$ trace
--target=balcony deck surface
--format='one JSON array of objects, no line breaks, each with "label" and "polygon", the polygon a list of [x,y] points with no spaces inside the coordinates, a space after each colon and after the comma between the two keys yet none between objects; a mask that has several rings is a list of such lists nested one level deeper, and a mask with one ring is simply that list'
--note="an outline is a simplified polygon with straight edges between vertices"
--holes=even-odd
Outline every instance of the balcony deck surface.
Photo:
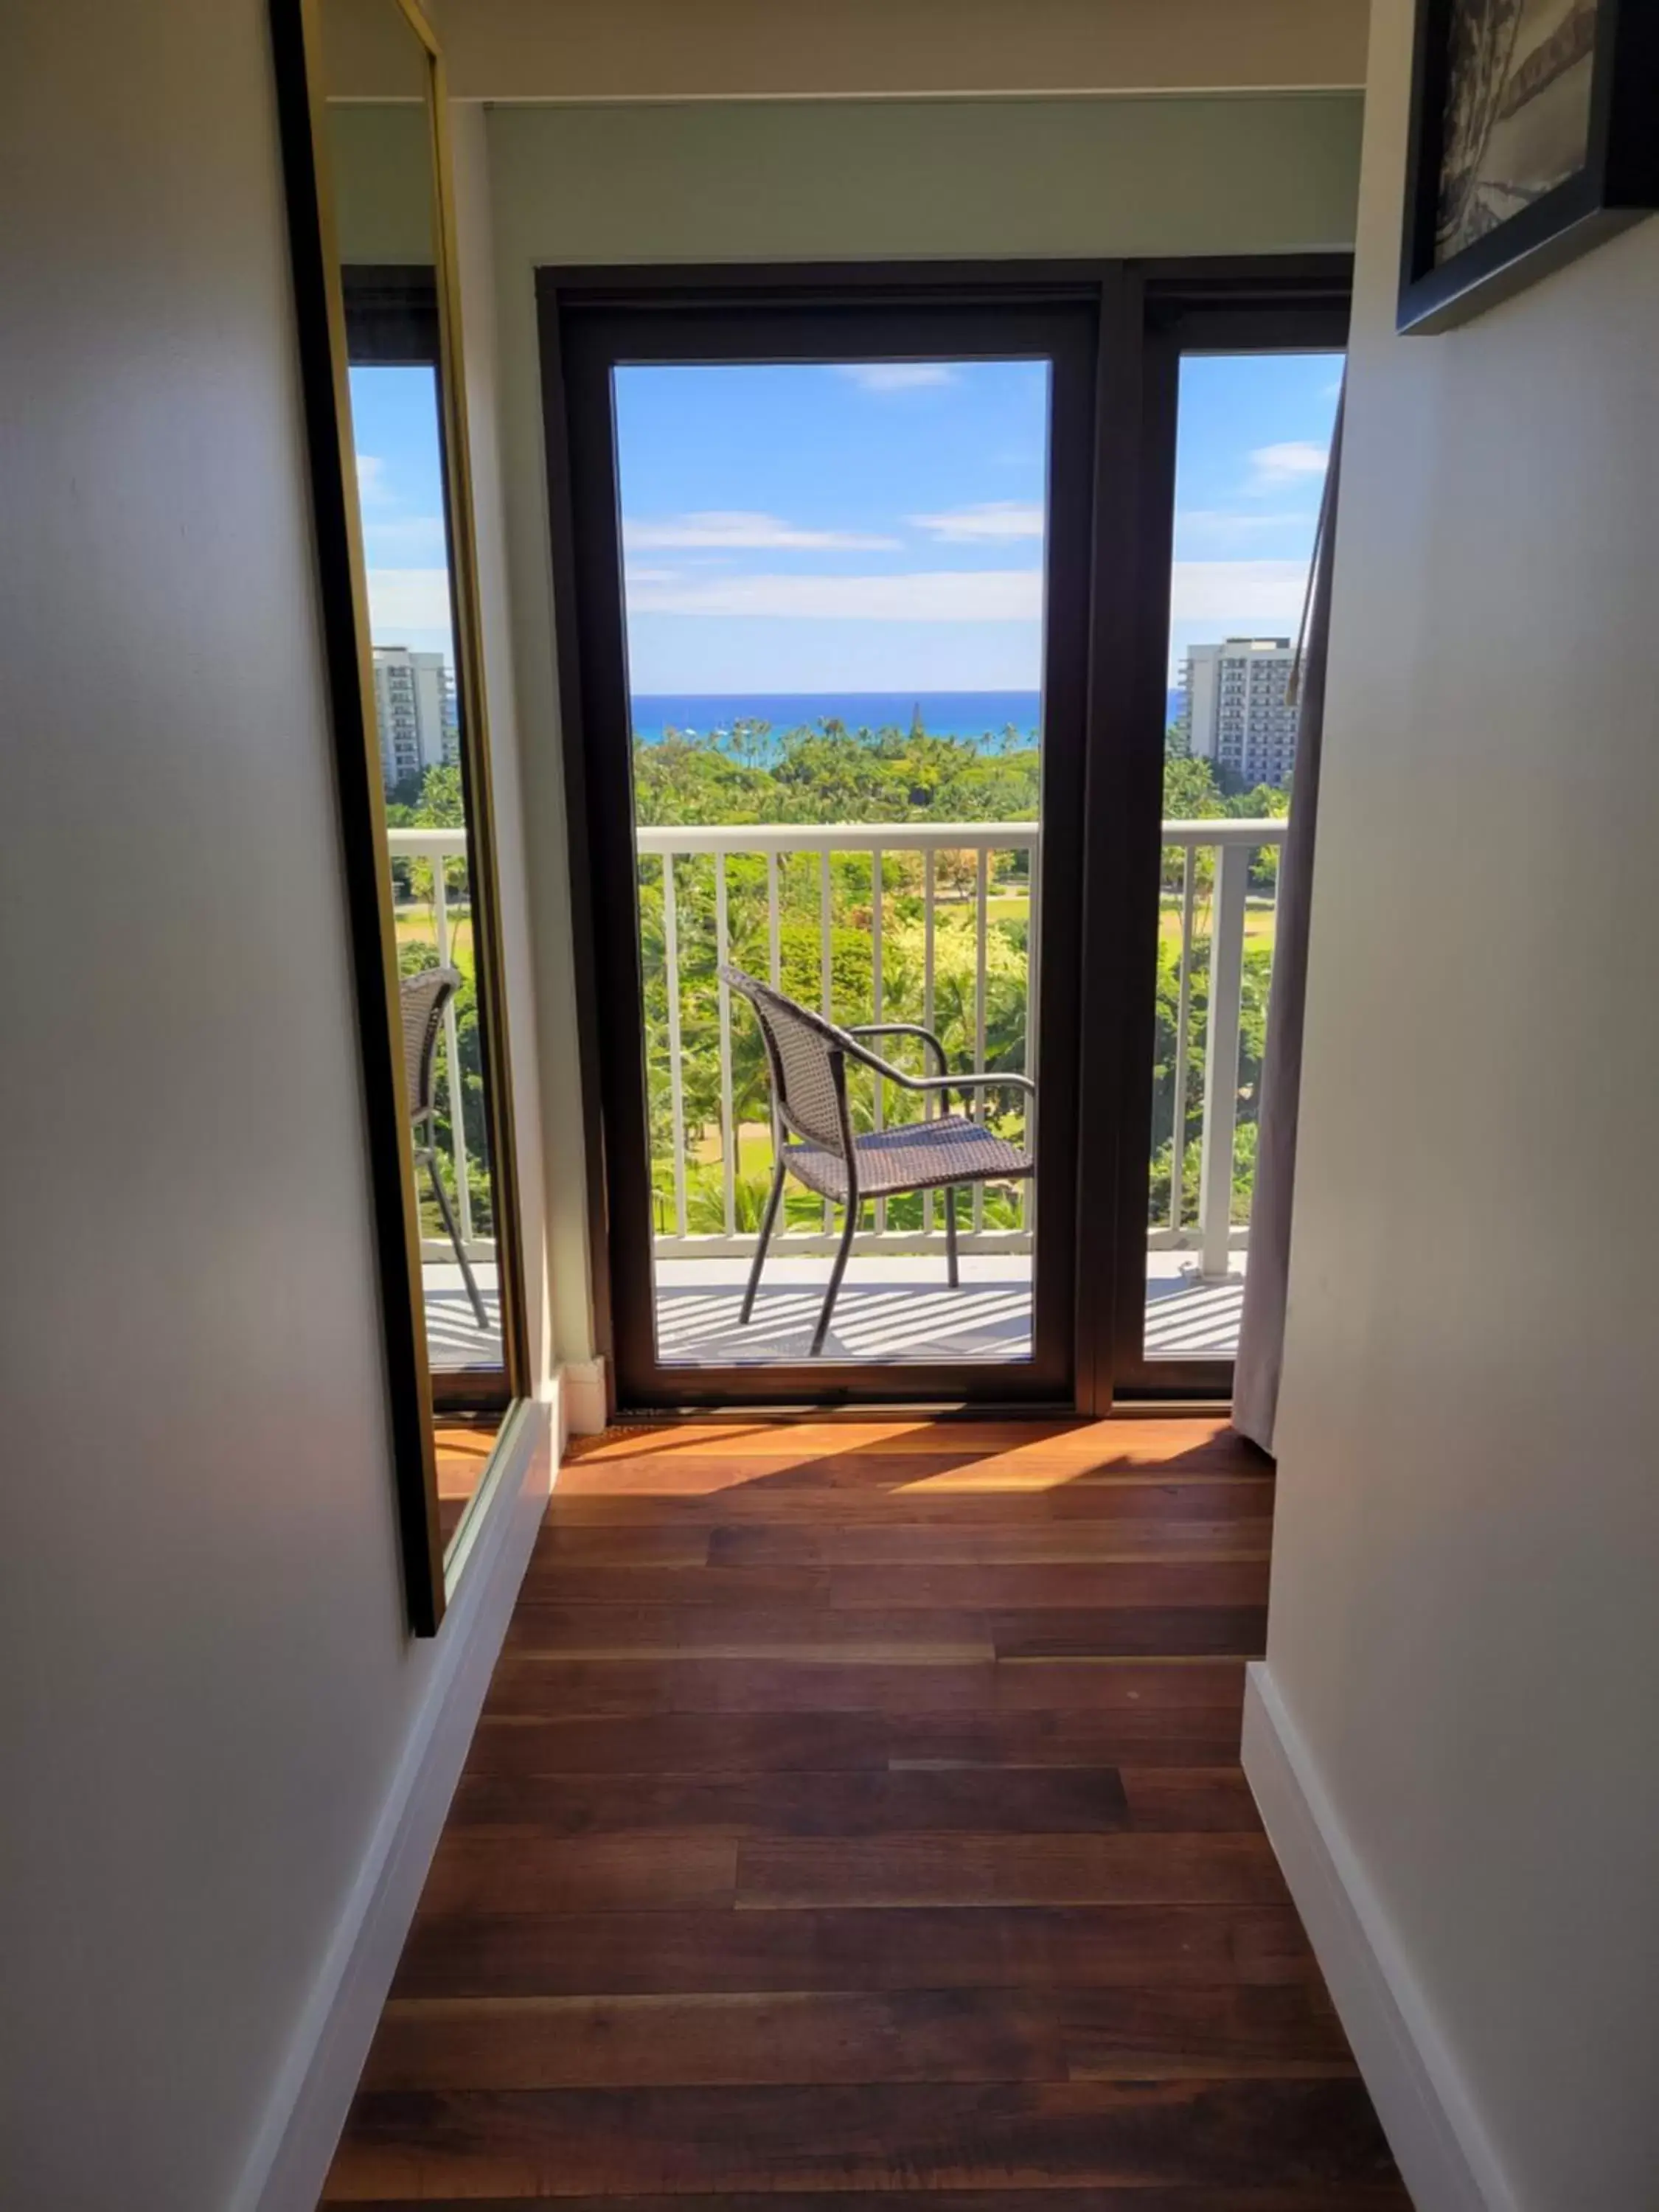
[{"label": "balcony deck surface", "polygon": [[[824,1357],[836,1359],[1018,1360],[1030,1356],[1031,1291],[1029,1257],[963,1255],[960,1289],[950,1291],[938,1258],[859,1256],[849,1264]],[[737,1319],[748,1265],[743,1260],[658,1260],[657,1273],[661,1356],[669,1364],[732,1364],[805,1359],[830,1266],[829,1259],[784,1258],[769,1263],[751,1323],[744,1328]],[[1233,1357],[1243,1299],[1244,1255],[1234,1255],[1234,1272],[1225,1283],[1200,1283],[1190,1273],[1191,1255],[1157,1251],[1148,1255],[1146,1338],[1149,1357]],[[428,1343],[433,1367],[442,1373],[500,1365],[499,1295],[488,1262],[477,1269],[490,1322],[487,1330],[477,1328],[456,1267],[428,1262],[424,1271]]]},{"label": "balcony deck surface", "polygon": [[[1028,1256],[963,1255],[960,1288],[949,1289],[939,1258],[858,1256],[850,1262],[823,1356],[827,1358],[938,1361],[1024,1359],[1030,1354],[1031,1279]],[[753,1318],[745,1328],[737,1318],[748,1266],[741,1260],[659,1259],[657,1263],[659,1355],[670,1364],[723,1364],[805,1359],[832,1262],[828,1259],[781,1259],[769,1262]],[[1150,1357],[1233,1356],[1243,1296],[1243,1254],[1235,1255],[1236,1273],[1224,1284],[1202,1284],[1182,1272],[1192,1258],[1179,1252],[1149,1254],[1146,1339]]]}]

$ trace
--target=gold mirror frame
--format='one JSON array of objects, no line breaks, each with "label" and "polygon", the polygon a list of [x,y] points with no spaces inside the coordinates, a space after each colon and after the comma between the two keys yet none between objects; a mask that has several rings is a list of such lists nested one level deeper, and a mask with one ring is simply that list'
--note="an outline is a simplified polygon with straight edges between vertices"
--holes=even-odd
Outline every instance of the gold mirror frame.
[{"label": "gold mirror frame", "polygon": [[489,1462],[445,1551],[439,1520],[434,1397],[426,1340],[419,1220],[410,1126],[404,1100],[398,959],[374,696],[366,562],[356,481],[343,290],[330,173],[321,0],[271,0],[273,45],[289,228],[362,1057],[400,1537],[410,1625],[416,1636],[435,1635],[524,1413],[529,1378],[492,797],[462,349],[454,203],[444,65],[438,39],[414,0],[384,0],[404,16],[426,58],[439,336],[437,363],[454,623],[454,652],[477,997],[486,1094],[507,1405]]}]

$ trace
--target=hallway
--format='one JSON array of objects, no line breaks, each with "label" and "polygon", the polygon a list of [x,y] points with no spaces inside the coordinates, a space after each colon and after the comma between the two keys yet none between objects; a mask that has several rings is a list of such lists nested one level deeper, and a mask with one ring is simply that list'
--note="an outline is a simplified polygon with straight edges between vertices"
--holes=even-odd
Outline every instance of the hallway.
[{"label": "hallway", "polygon": [[1391,2212],[1408,2205],[1237,1764],[1243,1661],[1262,1649],[1273,1492],[1271,1467],[1209,1418],[1036,1424],[901,1418],[853,1422],[718,1422],[611,1433],[577,1448],[563,1468],[324,2201],[392,2207],[473,2200],[720,2207],[786,2203],[852,2212],[894,2191],[928,2192],[940,2212]]}]

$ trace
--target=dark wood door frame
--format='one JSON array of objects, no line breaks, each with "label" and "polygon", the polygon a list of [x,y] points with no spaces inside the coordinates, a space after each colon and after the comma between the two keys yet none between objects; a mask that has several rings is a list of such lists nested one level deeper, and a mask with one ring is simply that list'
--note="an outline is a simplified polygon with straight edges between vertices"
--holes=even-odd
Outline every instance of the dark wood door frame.
[{"label": "dark wood door frame", "polygon": [[1124,400],[1138,418],[1133,514],[1120,568],[1130,579],[1120,647],[1127,678],[1115,692],[1097,765],[1117,835],[1103,863],[1115,917],[1110,937],[1110,1066],[1103,1066],[1098,1096],[1117,1137],[1113,1193],[1098,1196],[1100,1212],[1116,1224],[1109,1246],[1111,1320],[1097,1340],[1110,1384],[1096,1400],[1225,1400],[1231,1395],[1232,1362],[1216,1358],[1148,1358],[1145,1353],[1146,1238],[1151,1161],[1163,781],[1173,561],[1179,373],[1184,354],[1341,350],[1346,343],[1352,265],[1346,256],[1305,263],[1158,264],[1142,274],[1136,391]]},{"label": "dark wood door frame", "polygon": [[[873,1399],[948,1404],[993,1390],[1010,1408],[1105,1413],[1115,1395],[1224,1395],[1225,1363],[1145,1363],[1141,1347],[1164,704],[1174,479],[1175,393],[1180,353],[1342,344],[1352,264],[1346,255],[1183,263],[903,264],[539,270],[538,302],[568,822],[595,1318],[613,1407],[709,1406],[743,1397],[819,1406]],[[636,945],[633,871],[593,864],[618,839],[617,779],[590,758],[590,731],[626,725],[621,593],[578,588],[590,562],[620,574],[613,447],[572,444],[571,398],[592,415],[593,386],[626,338],[631,359],[757,358],[732,346],[735,323],[769,326],[765,358],[817,359],[915,353],[917,314],[937,333],[924,350],[1006,355],[1010,315],[1054,330],[1091,324],[1090,466],[1050,486],[1053,542],[1072,546],[1087,592],[1075,611],[1052,610],[1062,650],[1045,645],[1045,721],[1051,703],[1080,731],[1073,882],[1059,886],[1079,918],[1079,960],[1045,963],[1042,1080],[1045,1143],[1059,1121],[1077,1173],[1063,1223],[1044,1217],[1037,1253],[1048,1255],[1048,1311],[1064,1313],[1068,1340],[1058,1361],[1050,1344],[1030,1363],[878,1369],[825,1364],[736,1370],[641,1367],[652,1317],[642,1307],[639,1252],[649,1253],[650,1218],[629,1176],[608,1172],[608,1156],[642,1144],[642,1109],[617,1081],[617,946]],[[678,351],[637,349],[668,318]],[[823,310],[836,309],[843,335],[825,354]],[[1048,977],[1070,969],[1051,1008]],[[971,343],[976,324],[1006,333]],[[1045,761],[1044,823],[1054,801]]]}]

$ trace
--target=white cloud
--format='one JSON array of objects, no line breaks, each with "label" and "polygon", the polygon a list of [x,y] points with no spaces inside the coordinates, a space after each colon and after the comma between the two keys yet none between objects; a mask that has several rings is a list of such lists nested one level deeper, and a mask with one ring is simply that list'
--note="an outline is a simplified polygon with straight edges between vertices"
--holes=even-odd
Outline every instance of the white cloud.
[{"label": "white cloud", "polygon": [[1313,511],[1247,511],[1221,508],[1179,510],[1176,519],[1177,540],[1188,542],[1200,540],[1221,549],[1275,530],[1300,530],[1311,538],[1317,520]]},{"label": "white cloud", "polygon": [[874,575],[795,575],[771,574],[641,583],[639,571],[630,575],[628,605],[630,617],[650,614],[892,622],[972,623],[1035,619],[1042,616],[1042,572],[1034,568]]},{"label": "white cloud", "polygon": [[1328,448],[1310,441],[1290,441],[1255,448],[1249,456],[1253,471],[1250,487],[1254,491],[1275,489],[1311,478],[1323,478],[1328,459]]},{"label": "white cloud", "polygon": [[744,511],[703,511],[655,521],[623,520],[623,534],[627,546],[653,550],[683,549],[754,550],[884,550],[895,547],[899,541],[889,537],[832,530],[817,530],[793,525],[766,514]]},{"label": "white cloud", "polygon": [[1263,559],[1252,561],[1176,561],[1172,574],[1172,618],[1178,622],[1207,623],[1217,626],[1217,635],[1244,631],[1265,620],[1279,622],[1300,617],[1308,574],[1305,561]]},{"label": "white cloud", "polygon": [[447,631],[450,621],[449,578],[445,568],[398,568],[370,567],[367,574],[372,628],[375,632],[410,629]]},{"label": "white cloud", "polygon": [[356,455],[356,477],[360,502],[365,506],[384,503],[392,495],[386,477],[386,464],[382,458],[365,453]]},{"label": "white cloud", "polygon": [[948,385],[957,381],[957,372],[948,362],[893,362],[836,364],[837,373],[868,392],[885,393]]},{"label": "white cloud", "polygon": [[365,534],[369,561],[388,567],[400,567],[411,558],[435,556],[441,562],[447,556],[447,537],[441,516],[410,516],[387,519],[371,514],[365,517]]},{"label": "white cloud", "polygon": [[1041,503],[1002,501],[984,502],[946,513],[909,516],[912,526],[927,532],[940,542],[963,543],[1016,539],[1042,539],[1045,529],[1044,510]]}]

